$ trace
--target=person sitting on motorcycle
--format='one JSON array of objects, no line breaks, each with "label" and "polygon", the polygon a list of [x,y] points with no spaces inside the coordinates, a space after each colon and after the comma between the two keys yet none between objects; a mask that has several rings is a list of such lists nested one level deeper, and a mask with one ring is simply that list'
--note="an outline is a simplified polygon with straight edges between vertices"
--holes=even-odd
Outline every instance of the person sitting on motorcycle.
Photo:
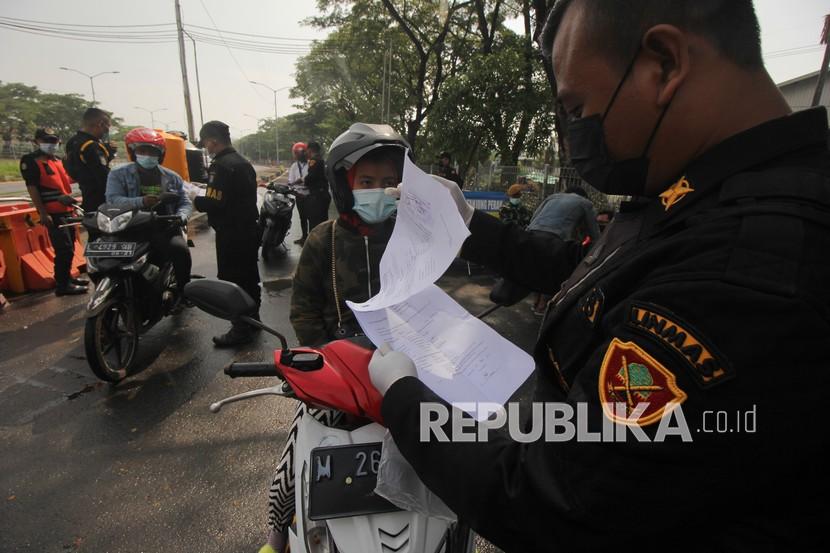
[{"label": "person sitting on motorcycle", "polygon": [[[395,198],[384,193],[384,188],[396,186],[401,181],[404,158],[409,147],[405,139],[388,126],[355,123],[332,143],[326,163],[328,179],[340,218],[316,226],[310,233],[301,254],[294,278],[290,318],[300,344],[311,346],[324,344],[333,340],[361,335],[361,329],[345,300],[363,302],[379,292],[380,261],[394,227]],[[283,552],[286,541],[286,532],[294,511],[294,477],[293,456],[294,440],[300,420],[306,413],[327,426],[337,425],[342,419],[342,413],[326,409],[309,408],[300,402],[269,493],[269,542],[260,549],[260,553]]]},{"label": "person sitting on motorcycle", "polygon": [[[192,211],[192,205],[184,190],[183,181],[177,173],[160,165],[164,157],[166,149],[164,138],[159,132],[148,128],[137,128],[128,132],[125,138],[128,156],[132,162],[113,169],[108,176],[106,191],[106,203],[118,206],[149,209],[155,207],[157,213],[168,215],[179,215],[184,226]],[[152,238],[152,251],[172,262],[177,284],[180,292],[189,281],[192,262],[187,244],[179,228],[174,228],[163,232],[156,233]],[[157,206],[162,198],[171,194],[175,195],[175,201]]]}]

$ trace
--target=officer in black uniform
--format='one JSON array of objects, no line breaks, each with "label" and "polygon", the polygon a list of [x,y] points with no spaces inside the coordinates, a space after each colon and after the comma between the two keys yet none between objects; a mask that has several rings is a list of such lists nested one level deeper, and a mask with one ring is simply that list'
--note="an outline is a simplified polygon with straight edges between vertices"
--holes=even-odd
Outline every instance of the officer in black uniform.
[{"label": "officer in black uniform", "polygon": [[[252,165],[232,147],[228,126],[220,121],[208,121],[200,130],[199,147],[204,147],[213,160],[208,170],[208,185],[205,195],[194,198],[194,206],[200,211],[207,212],[209,223],[216,231],[216,252],[219,279],[236,283],[260,305],[260,279],[258,270],[257,189],[256,173]],[[229,347],[251,342],[257,329],[245,323],[234,324],[226,334],[212,338],[217,347]],[[259,319],[258,309],[253,318]]]},{"label": "officer in black uniform", "polygon": [[[541,41],[544,52],[552,58],[572,162],[588,183],[606,193],[633,195],[586,256],[579,244],[524,232],[471,209],[457,193],[453,196],[472,233],[462,252],[463,257],[495,268],[511,279],[536,291],[554,293],[534,353],[538,381],[534,400],[569,406],[577,413],[557,415],[592,432],[611,426],[613,441],[570,434],[561,425],[553,437],[531,437],[527,444],[492,432],[487,443],[446,443],[421,437],[420,403],[442,401],[414,376],[414,364],[400,352],[376,353],[369,368],[372,380],[384,396],[382,413],[396,443],[429,488],[474,529],[506,551],[825,551],[830,487],[825,455],[830,445],[824,401],[830,382],[827,354],[830,319],[830,161],[826,110],[821,108],[793,114],[763,66],[758,25],[751,0],[640,0],[626,3],[603,0],[559,0],[549,18]],[[452,420],[440,427],[452,437]]]},{"label": "officer in black uniform", "polygon": [[305,187],[310,191],[305,199],[306,211],[308,217],[310,230],[328,219],[328,213],[331,200],[325,168],[325,162],[321,154],[321,148],[319,143],[312,141],[307,144],[307,150],[310,156],[308,163],[308,172],[304,180]]},{"label": "officer in black uniform", "polygon": [[462,178],[452,166],[452,157],[450,152],[445,151],[440,153],[438,157],[439,161],[435,174],[449,180],[456,182],[461,189],[463,189],[464,183]]},{"label": "officer in black uniform", "polygon": [[72,214],[72,206],[78,202],[71,196],[71,180],[61,161],[55,154],[60,141],[58,135],[50,128],[40,128],[35,131],[34,142],[37,149],[23,156],[20,161],[20,171],[25,181],[31,199],[39,215],[40,223],[46,226],[54,252],[54,277],[56,285],[55,293],[59,296],[83,294],[87,292],[88,279],[71,277],[71,265],[75,246],[76,232],[74,227],[60,227],[66,223],[66,217]]},{"label": "officer in black uniform", "polygon": [[105,203],[106,184],[111,162],[115,155],[115,151],[113,147],[107,140],[111,123],[109,114],[101,109],[92,107],[85,111],[82,118],[82,128],[67,142],[65,167],[68,173],[79,185],[83,197],[82,208],[87,212],[97,211],[99,205]]}]

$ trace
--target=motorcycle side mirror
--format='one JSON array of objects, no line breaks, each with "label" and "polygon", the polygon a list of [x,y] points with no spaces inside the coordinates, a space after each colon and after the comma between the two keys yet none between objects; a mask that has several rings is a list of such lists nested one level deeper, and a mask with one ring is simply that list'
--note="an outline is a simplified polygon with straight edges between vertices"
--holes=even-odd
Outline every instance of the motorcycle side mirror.
[{"label": "motorcycle side mirror", "polygon": [[281,334],[251,317],[257,310],[256,304],[252,298],[236,284],[231,282],[205,279],[201,279],[187,284],[184,289],[184,296],[198,308],[213,316],[233,322],[240,321],[262,329],[274,335],[280,339],[283,351],[288,349],[285,337]]}]

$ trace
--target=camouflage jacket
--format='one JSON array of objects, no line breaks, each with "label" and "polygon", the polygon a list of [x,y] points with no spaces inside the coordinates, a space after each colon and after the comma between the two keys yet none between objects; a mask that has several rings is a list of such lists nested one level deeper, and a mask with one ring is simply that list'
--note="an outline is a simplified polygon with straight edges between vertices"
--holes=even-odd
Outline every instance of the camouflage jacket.
[{"label": "camouflage jacket", "polygon": [[[379,263],[394,226],[393,220],[372,227],[373,233],[365,237],[342,220],[321,223],[311,231],[304,245],[293,281],[290,319],[300,344],[310,346],[323,344],[338,338],[359,334],[361,330],[345,301],[363,302],[379,292]],[[334,269],[337,287],[338,302],[335,299],[332,274],[332,234],[334,230]],[[339,317],[337,305],[341,308]]]},{"label": "camouflage jacket", "polygon": [[532,215],[531,211],[528,208],[521,204],[515,205],[512,204],[508,201],[503,202],[499,212],[500,218],[504,223],[514,223],[523,228],[527,226],[530,222]]}]

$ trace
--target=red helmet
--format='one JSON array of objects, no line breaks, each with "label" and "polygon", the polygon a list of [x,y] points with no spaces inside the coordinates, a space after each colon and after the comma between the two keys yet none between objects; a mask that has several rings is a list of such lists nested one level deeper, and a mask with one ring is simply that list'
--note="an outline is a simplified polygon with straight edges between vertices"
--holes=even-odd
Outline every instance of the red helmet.
[{"label": "red helmet", "polygon": [[158,131],[151,129],[142,127],[138,127],[128,132],[125,137],[125,142],[130,159],[134,161],[134,150],[140,146],[148,146],[157,149],[160,155],[160,160],[163,161],[164,156],[166,149],[166,143],[164,138]]},{"label": "red helmet", "polygon": [[298,151],[301,150],[307,150],[307,146],[305,143],[301,142],[296,142],[292,147],[292,153],[295,157],[296,156]]}]

